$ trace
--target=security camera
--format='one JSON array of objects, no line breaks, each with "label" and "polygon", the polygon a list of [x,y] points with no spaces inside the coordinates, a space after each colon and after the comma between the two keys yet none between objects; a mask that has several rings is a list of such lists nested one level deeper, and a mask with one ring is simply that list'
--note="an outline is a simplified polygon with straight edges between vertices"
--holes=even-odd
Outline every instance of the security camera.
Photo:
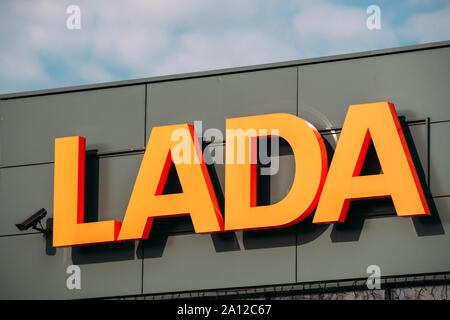
[{"label": "security camera", "polygon": [[[30,228],[32,228],[45,234],[45,235],[49,232],[43,228],[41,224],[41,220],[46,216],[47,212],[44,208],[42,208],[31,216],[21,223],[16,224],[16,227],[21,231],[27,230]],[[37,227],[38,223],[40,227]]]}]

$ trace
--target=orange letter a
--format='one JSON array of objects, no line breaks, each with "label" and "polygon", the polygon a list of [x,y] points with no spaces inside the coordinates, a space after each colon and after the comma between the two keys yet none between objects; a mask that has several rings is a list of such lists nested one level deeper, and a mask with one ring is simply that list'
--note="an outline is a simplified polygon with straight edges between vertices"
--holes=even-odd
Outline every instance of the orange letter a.
[{"label": "orange letter a", "polygon": [[[149,140],[128,206],[118,240],[125,240],[144,239],[148,238],[154,217],[185,215],[190,214],[196,233],[209,233],[223,231],[223,220],[200,147],[192,125],[181,124],[153,128]],[[162,194],[172,161],[175,166],[183,192],[174,194]],[[185,140],[179,142],[173,137],[179,136]],[[183,148],[178,147],[184,142]]]},{"label": "orange letter a", "polygon": [[[386,102],[380,102],[350,106],[340,136],[317,208],[313,221],[315,223],[329,223],[344,222],[351,199],[363,199],[387,197],[391,197],[398,216],[404,217],[430,215],[429,209],[406,142],[404,135],[393,104]],[[371,138],[374,145],[383,173],[376,175],[359,176]]]}]

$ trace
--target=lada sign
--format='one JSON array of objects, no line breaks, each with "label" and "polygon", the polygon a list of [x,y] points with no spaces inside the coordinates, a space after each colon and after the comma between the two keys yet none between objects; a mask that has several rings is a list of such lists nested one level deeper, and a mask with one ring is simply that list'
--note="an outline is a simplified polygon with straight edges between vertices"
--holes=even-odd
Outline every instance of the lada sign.
[{"label": "lada sign", "polygon": [[[290,114],[272,114],[226,119],[225,202],[225,221],[221,212],[194,127],[188,124],[153,127],[123,221],[101,221],[84,223],[85,138],[79,136],[57,138],[55,144],[53,246],[58,247],[141,239],[149,238],[154,218],[182,215],[190,215],[196,233],[210,233],[243,230],[285,227],[299,222],[315,210],[313,224],[344,223],[351,200],[391,197],[398,217],[407,217],[431,215],[394,106],[389,101],[349,106],[330,168],[324,142],[317,129],[305,120]],[[285,139],[291,147],[295,161],[295,171],[291,188],[281,201],[268,205],[257,205],[257,142],[259,138],[275,136]],[[360,176],[360,172],[371,140],[375,148],[382,170],[381,174]],[[172,162],[176,169],[182,189],[182,193],[162,194]],[[174,133],[183,139],[173,139]]]}]

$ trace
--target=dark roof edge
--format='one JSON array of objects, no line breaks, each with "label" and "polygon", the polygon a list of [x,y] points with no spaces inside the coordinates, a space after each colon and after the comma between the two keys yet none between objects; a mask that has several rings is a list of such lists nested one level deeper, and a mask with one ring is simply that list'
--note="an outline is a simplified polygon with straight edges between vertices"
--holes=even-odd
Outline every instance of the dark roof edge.
[{"label": "dark roof edge", "polygon": [[450,46],[450,40],[435,42],[423,44],[399,47],[354,53],[305,59],[255,65],[239,67],[187,73],[152,77],[102,83],[58,88],[3,94],[0,95],[0,99],[9,99],[44,95],[73,92],[100,89],[126,86],[150,83],[198,78],[212,76],[217,76],[229,74],[264,70],[306,65],[355,59],[385,55],[441,48]]}]

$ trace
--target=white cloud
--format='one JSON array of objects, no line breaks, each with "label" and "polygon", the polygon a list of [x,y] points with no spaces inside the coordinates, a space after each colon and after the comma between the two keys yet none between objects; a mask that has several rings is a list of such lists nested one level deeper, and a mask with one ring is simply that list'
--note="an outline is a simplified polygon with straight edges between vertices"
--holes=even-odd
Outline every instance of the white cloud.
[{"label": "white cloud", "polygon": [[323,1],[316,1],[309,6],[301,8],[293,21],[293,25],[298,36],[298,40],[302,48],[312,49],[313,55],[322,54],[330,55],[335,54],[370,50],[382,47],[391,47],[396,45],[398,41],[392,28],[386,21],[382,22],[381,30],[368,30],[366,24],[367,14],[365,8],[336,5]]},{"label": "white cloud", "polygon": [[161,74],[168,74],[207,70],[256,64],[292,59],[296,56],[294,48],[258,30],[244,31],[232,30],[220,35],[189,34],[182,37],[180,49],[168,55],[155,69],[156,73]]},{"label": "white cloud", "polygon": [[442,9],[434,12],[414,14],[408,18],[404,26],[398,32],[409,39],[416,39],[423,43],[425,42],[442,41],[450,39],[450,5],[449,3]]},{"label": "white cloud", "polygon": [[448,4],[448,0],[432,0],[434,1],[426,0],[408,0],[403,2],[403,5],[405,5],[409,7],[421,7],[419,6],[425,7],[431,4],[440,6]]},{"label": "white cloud", "polygon": [[25,47],[24,50],[17,52],[12,52],[4,51],[0,52],[0,83],[15,87],[21,90],[27,90],[28,86],[32,86],[36,83],[39,83],[45,86],[51,83],[49,76],[46,73],[42,64],[37,57],[32,54],[26,52]]},{"label": "white cloud", "polygon": [[366,16],[365,12],[362,8],[337,6],[329,3],[317,1],[316,3],[304,8],[299,13],[294,19],[294,24],[298,33],[301,37],[308,37],[312,36],[317,37],[337,37],[339,38],[360,36],[365,30],[365,20]]},{"label": "white cloud", "polygon": [[77,67],[77,71],[79,75],[80,78],[86,82],[105,82],[117,80],[113,77],[115,76],[106,70],[106,69],[94,64],[90,63],[90,64],[83,63],[78,66]]},{"label": "white cloud", "polygon": [[[0,4],[0,92],[23,90],[161,75],[248,65],[367,50],[396,46],[399,42],[398,37],[405,37],[422,42],[449,38],[449,5],[441,12],[412,15],[403,27],[393,29],[385,18],[382,22],[382,30],[372,31],[366,29],[366,8],[358,7],[356,3],[350,6],[333,4],[330,0],[277,1],[237,0],[222,1],[198,0],[158,0],[98,1],[76,0],[81,9],[81,30],[67,30],[66,25],[66,7],[74,2],[70,0],[42,0],[38,1],[2,0]],[[418,3],[422,0],[409,0]]]}]

